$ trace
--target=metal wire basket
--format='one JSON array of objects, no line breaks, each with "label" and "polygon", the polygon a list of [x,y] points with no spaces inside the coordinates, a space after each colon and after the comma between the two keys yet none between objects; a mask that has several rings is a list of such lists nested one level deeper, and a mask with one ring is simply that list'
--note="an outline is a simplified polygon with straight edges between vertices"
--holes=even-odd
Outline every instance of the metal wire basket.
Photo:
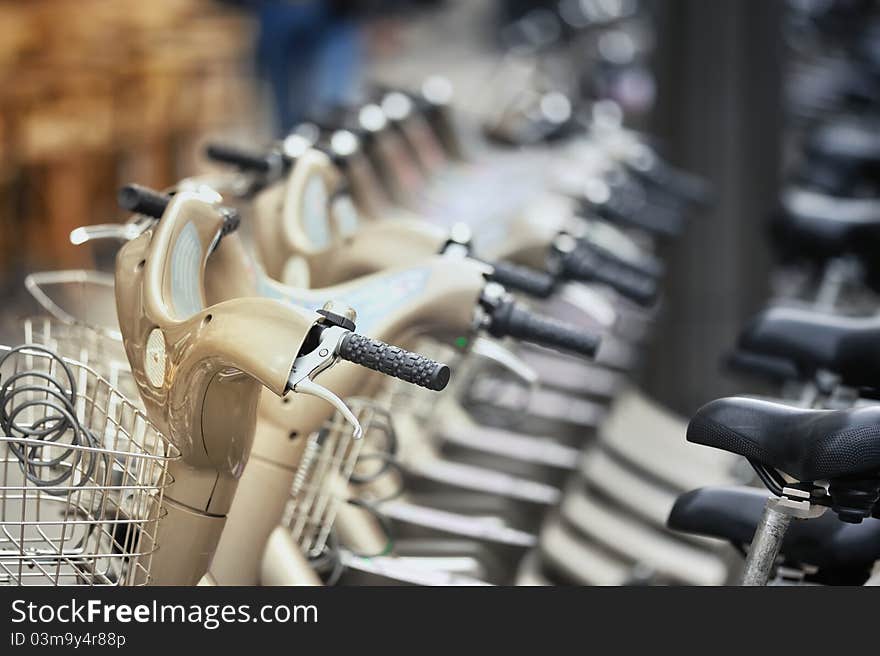
[{"label": "metal wire basket", "polygon": [[25,287],[41,307],[51,316],[63,324],[72,325],[76,324],[87,325],[95,331],[121,344],[121,339],[116,312],[114,276],[108,273],[86,270],[61,270],[31,273],[25,279]]},{"label": "metal wire basket", "polygon": [[114,279],[112,275],[96,271],[80,270],[64,270],[33,273],[25,278],[25,287],[46,312],[44,316],[24,318],[23,323],[25,343],[43,345],[62,357],[70,358],[87,365],[128,398],[139,403],[139,391],[132,375],[116,320]]},{"label": "metal wire basket", "polygon": [[164,491],[172,482],[167,465],[181,455],[129,400],[86,365],[60,357],[39,345],[12,348],[0,346],[0,575],[0,585],[143,585],[148,582],[152,555],[158,547],[157,530],[164,513]]},{"label": "metal wire basket", "polygon": [[388,412],[371,399],[353,398],[345,401],[361,424],[364,439],[354,439],[354,428],[337,411],[320,430],[310,436],[294,478],[289,499],[282,518],[282,525],[289,529],[294,540],[308,557],[319,557],[323,551],[334,522],[339,504],[347,501],[349,497],[348,486],[357,468],[361,469],[355,477],[359,482],[366,482],[382,473],[382,463],[377,469],[370,463],[366,453],[359,464],[363,443],[370,443],[370,454],[394,452],[395,440]]},{"label": "metal wire basket", "polygon": [[82,323],[68,323],[50,316],[28,317],[22,320],[25,343],[42,345],[60,356],[74,360],[88,366],[126,397],[141,408],[138,388],[134,379],[122,342],[113,338],[99,329]]}]

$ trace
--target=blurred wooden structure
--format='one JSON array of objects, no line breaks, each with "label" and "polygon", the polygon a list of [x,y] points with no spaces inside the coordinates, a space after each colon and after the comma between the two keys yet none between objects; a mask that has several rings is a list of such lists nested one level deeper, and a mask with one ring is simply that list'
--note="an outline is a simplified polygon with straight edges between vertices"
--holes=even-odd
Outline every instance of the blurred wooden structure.
[{"label": "blurred wooden structure", "polygon": [[115,191],[120,183],[135,180],[160,188],[191,172],[193,145],[205,134],[252,115],[252,96],[247,73],[252,37],[250,24],[243,16],[209,0],[0,0],[0,225],[0,275],[14,266],[35,266],[51,268],[88,265],[89,249],[70,246],[68,232],[80,224],[110,221],[121,216],[115,207]]}]

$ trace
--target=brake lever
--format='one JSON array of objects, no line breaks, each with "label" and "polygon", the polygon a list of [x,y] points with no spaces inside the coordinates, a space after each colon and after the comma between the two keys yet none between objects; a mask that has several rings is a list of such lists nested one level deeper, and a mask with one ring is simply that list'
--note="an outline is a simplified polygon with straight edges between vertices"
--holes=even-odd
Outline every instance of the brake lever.
[{"label": "brake lever", "polygon": [[573,237],[585,241],[621,258],[625,262],[637,263],[651,257],[632,237],[619,227],[595,217],[581,216],[578,220],[577,228],[571,231]]},{"label": "brake lever", "polygon": [[485,359],[505,369],[521,380],[532,390],[536,388],[539,382],[538,374],[533,368],[511,351],[496,341],[481,337],[476,337],[472,343],[470,353]]},{"label": "brake lever", "polygon": [[564,302],[590,317],[606,329],[612,329],[618,321],[619,315],[612,302],[593,287],[579,283],[569,283],[561,286],[557,296],[559,300]]},{"label": "brake lever", "polygon": [[288,380],[288,390],[316,397],[325,401],[335,408],[352,426],[354,431],[353,435],[354,439],[361,439],[363,431],[358,419],[345,403],[335,393],[315,382],[313,378],[336,363],[339,359],[337,352],[338,346],[343,336],[351,331],[339,326],[331,326],[324,329],[321,334],[318,345],[310,352],[299,356],[294,361]]},{"label": "brake lever", "polygon": [[157,220],[150,217],[137,216],[124,223],[97,224],[78,227],[71,231],[69,237],[71,244],[78,245],[97,240],[110,239],[127,242],[135,239],[152,226]]},{"label": "brake lever", "polygon": [[[485,359],[499,366],[508,371],[525,383],[525,397],[518,410],[512,413],[508,425],[513,426],[526,415],[532,399],[540,386],[539,374],[533,368],[507,348],[497,341],[478,336],[474,338],[468,355],[475,355]],[[477,378],[476,368],[472,364],[469,368],[470,374],[467,378],[473,381]],[[467,389],[466,384],[461,390]]]},{"label": "brake lever", "polygon": [[[111,239],[126,242],[134,240],[154,225],[160,219],[142,214],[135,214],[127,221],[123,223],[96,224],[77,227],[68,235],[72,245],[81,245],[88,242],[107,239]],[[207,202],[218,203],[222,202],[222,196],[218,190],[207,182],[208,178],[187,178],[168,191],[180,192],[185,191],[197,194]]]}]

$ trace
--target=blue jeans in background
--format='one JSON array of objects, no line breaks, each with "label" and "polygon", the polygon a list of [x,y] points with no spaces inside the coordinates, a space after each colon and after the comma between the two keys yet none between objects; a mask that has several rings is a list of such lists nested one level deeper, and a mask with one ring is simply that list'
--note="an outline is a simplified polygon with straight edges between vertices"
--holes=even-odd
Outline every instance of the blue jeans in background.
[{"label": "blue jeans in background", "polygon": [[301,2],[286,2],[282,0],[270,0],[262,3],[259,9],[259,37],[256,51],[258,72],[269,84],[273,96],[277,133],[282,136],[311,113],[323,107],[339,104],[352,99],[358,83],[365,49],[362,24],[355,18],[334,12],[322,0],[305,0]]}]

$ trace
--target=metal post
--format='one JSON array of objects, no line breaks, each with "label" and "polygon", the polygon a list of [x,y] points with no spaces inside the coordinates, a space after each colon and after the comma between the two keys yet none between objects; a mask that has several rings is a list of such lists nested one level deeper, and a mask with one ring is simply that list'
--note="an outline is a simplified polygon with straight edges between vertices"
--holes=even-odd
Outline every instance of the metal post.
[{"label": "metal post", "polygon": [[777,498],[770,498],[767,502],[760,522],[755,532],[749,551],[742,582],[742,586],[764,586],[768,582],[785,535],[792,518],[791,514],[784,509],[780,509]]},{"label": "metal post", "polygon": [[[658,102],[651,129],[665,147],[661,150],[676,164],[708,178],[716,187],[717,203],[688,224],[685,234],[665,246],[670,265],[664,285],[665,312],[659,317],[644,373],[645,390],[655,399],[683,414],[690,414],[706,401],[739,391],[737,383],[718,374],[718,361],[735,343],[742,326],[767,300],[770,260],[765,220],[777,203],[782,119],[781,100],[783,52],[779,16],[784,8],[783,2],[744,2],[740,0],[663,0],[654,3],[660,21],[657,52]],[[677,382],[668,384],[673,371]]]}]

